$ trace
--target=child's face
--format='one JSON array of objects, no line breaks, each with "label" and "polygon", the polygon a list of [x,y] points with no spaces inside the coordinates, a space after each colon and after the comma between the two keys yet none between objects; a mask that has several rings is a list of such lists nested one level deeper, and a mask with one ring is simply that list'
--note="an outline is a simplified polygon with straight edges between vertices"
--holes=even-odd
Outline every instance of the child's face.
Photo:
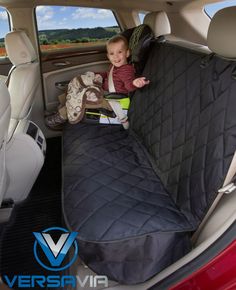
[{"label": "child's face", "polygon": [[108,58],[112,64],[113,65],[116,67],[120,67],[125,64],[127,64],[127,59],[129,56],[129,51],[126,47],[124,42],[122,41],[120,41],[116,43],[110,43],[107,47],[107,54]]}]

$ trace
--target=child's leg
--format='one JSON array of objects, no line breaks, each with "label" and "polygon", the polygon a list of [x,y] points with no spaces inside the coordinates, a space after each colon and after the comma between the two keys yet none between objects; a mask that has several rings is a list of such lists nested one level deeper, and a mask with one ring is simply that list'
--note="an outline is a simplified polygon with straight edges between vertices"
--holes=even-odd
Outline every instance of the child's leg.
[{"label": "child's leg", "polygon": [[126,130],[129,128],[129,124],[127,115],[123,112],[122,108],[119,102],[114,100],[108,100],[109,104],[112,108],[116,115],[118,119]]}]

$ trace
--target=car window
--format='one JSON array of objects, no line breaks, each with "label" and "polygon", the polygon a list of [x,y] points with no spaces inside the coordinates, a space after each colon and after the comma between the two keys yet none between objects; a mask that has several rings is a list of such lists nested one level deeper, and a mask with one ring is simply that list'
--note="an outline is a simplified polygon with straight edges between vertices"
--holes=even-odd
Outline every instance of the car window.
[{"label": "car window", "polygon": [[138,14],[140,22],[140,24],[143,24],[143,22],[145,15],[149,12],[147,12],[141,11],[143,12],[139,12]]},{"label": "car window", "polygon": [[8,14],[5,8],[1,7],[0,8],[0,57],[6,55],[4,40],[6,33],[8,33],[10,31],[9,20]]},{"label": "car window", "polygon": [[215,3],[207,4],[204,8],[205,11],[207,15],[211,18],[213,17],[216,12],[226,7],[235,6],[236,6],[236,1],[234,0],[226,0],[228,1],[224,1]]},{"label": "car window", "polygon": [[39,42],[41,51],[54,50],[77,47],[87,47],[95,45],[104,44],[107,39],[120,32],[120,29],[114,15],[111,10],[79,7],[59,6],[38,6],[36,9],[36,17],[37,21]]}]

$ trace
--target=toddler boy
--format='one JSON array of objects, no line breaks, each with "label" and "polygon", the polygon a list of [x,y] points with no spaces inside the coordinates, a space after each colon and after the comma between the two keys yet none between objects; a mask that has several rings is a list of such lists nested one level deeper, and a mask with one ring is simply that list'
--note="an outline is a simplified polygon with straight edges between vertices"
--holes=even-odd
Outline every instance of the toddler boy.
[{"label": "toddler boy", "polygon": [[[103,80],[102,87],[104,91],[111,93],[116,92],[116,93],[127,94],[127,95],[138,88],[141,88],[150,82],[143,77],[135,78],[135,72],[134,67],[130,64],[128,64],[128,58],[130,54],[127,39],[121,35],[116,35],[110,39],[107,43],[107,56],[111,63],[111,65],[108,72],[97,73],[102,76]],[[127,116],[123,112],[118,101],[112,100],[109,101],[103,100],[101,104],[97,105],[92,105],[92,108],[104,108],[111,111],[114,111],[118,119],[122,124],[125,129],[128,129],[129,125]],[[68,118],[68,113],[65,105],[59,108],[57,113],[50,116],[46,117],[46,122],[47,126],[54,130],[58,128],[62,124],[66,122]],[[91,105],[85,103],[85,108],[91,108]]]}]

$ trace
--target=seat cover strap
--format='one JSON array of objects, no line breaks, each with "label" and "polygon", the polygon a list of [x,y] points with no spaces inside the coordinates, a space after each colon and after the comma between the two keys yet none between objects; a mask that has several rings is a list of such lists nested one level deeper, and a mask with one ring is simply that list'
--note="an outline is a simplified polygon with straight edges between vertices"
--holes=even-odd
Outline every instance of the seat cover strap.
[{"label": "seat cover strap", "polygon": [[109,72],[108,79],[108,88],[110,93],[115,92],[116,92],[113,79],[113,74],[114,66],[112,66]]},{"label": "seat cover strap", "polygon": [[236,187],[236,152],[235,152],[230,166],[223,185],[218,191],[218,194],[213,203],[210,207],[207,213],[204,218],[200,224],[198,228],[195,232],[192,237],[192,242],[195,243],[202,229],[213,212],[219,203],[221,199],[224,194],[229,194],[235,191]]}]

